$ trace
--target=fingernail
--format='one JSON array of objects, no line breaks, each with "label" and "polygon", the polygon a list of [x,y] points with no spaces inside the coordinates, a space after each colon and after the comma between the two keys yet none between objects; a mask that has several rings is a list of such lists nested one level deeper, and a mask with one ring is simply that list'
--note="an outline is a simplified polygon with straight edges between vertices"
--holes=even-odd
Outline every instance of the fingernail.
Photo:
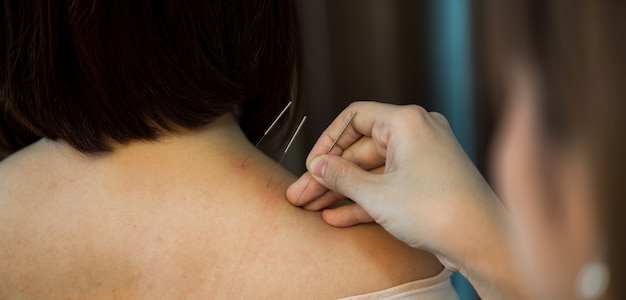
[{"label": "fingernail", "polygon": [[324,160],[320,157],[316,157],[310,162],[309,166],[309,170],[313,176],[320,178],[322,178],[326,167],[326,161]]}]

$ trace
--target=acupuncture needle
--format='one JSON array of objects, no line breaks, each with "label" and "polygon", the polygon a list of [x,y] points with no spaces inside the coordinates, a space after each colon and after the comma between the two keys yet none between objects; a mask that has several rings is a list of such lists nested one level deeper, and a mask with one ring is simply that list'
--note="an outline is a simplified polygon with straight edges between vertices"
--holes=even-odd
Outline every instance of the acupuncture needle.
[{"label": "acupuncture needle", "polygon": [[[354,112],[353,112],[348,120],[344,125],[335,139],[328,149],[326,154],[329,154],[332,150],[338,141],[339,139],[352,121],[355,115],[356,115],[356,111]],[[309,179],[300,194],[296,201],[295,205],[298,205],[301,198],[307,188],[311,182],[312,178],[309,178]]]},{"label": "acupuncture needle", "polygon": [[[281,164],[291,145],[295,139],[307,118],[305,115],[294,132],[292,136],[284,150],[278,162],[278,166],[279,165]],[[274,175],[274,173],[272,173],[272,174],[266,185],[268,187]]]},{"label": "acupuncture needle", "polygon": [[[270,125],[256,144],[254,148],[258,148],[258,147],[263,140],[279,120],[285,113],[290,106],[292,105],[292,101],[290,101],[285,107],[278,115]],[[242,166],[243,166],[250,156],[248,155],[244,160],[241,165]]]}]

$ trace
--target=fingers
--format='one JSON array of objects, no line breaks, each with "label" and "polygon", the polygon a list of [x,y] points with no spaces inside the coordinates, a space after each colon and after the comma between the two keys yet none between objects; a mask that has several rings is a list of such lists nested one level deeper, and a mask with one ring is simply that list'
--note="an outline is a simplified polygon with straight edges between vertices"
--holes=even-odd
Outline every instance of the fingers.
[{"label": "fingers", "polygon": [[[322,188],[324,192],[319,193],[312,197],[313,193],[309,194],[309,193],[301,198],[296,205],[300,205],[304,208],[308,210],[316,211],[321,210],[327,208],[341,200],[346,199],[346,197],[340,193],[329,190],[324,186],[317,182],[318,181],[313,180],[310,185],[315,187],[313,188]],[[377,174],[383,174],[385,170],[385,166],[380,167],[369,170],[370,173]]]},{"label": "fingers", "polygon": [[382,166],[385,162],[385,158],[384,153],[381,153],[377,146],[372,139],[372,138],[364,136],[344,150],[341,156],[346,159],[354,163],[360,167],[365,170],[370,170]]},{"label": "fingers", "polygon": [[339,115],[328,127],[322,134],[310,152],[306,162],[308,165],[312,159],[322,154],[327,154],[330,147],[338,136],[342,129],[346,124],[352,114],[356,113],[354,117],[337,141],[330,154],[339,155],[346,149],[363,136],[372,136],[372,131],[376,124],[384,124],[388,119],[390,114],[400,108],[396,105],[386,104],[370,101],[356,102],[351,104],[343,111]]},{"label": "fingers", "polygon": [[343,158],[332,155],[322,155],[317,157],[312,161],[308,168],[311,174],[315,180],[324,186],[334,191],[353,199],[359,199],[363,196],[367,196],[369,191],[375,183],[375,174],[372,174],[362,169],[355,164]]},{"label": "fingers", "polygon": [[322,214],[322,218],[329,224],[336,227],[347,227],[359,224],[373,222],[374,220],[362,207],[356,204],[349,204],[337,208],[325,210]]},{"label": "fingers", "polygon": [[318,211],[329,207],[333,205],[341,200],[346,199],[343,195],[333,191],[327,190],[323,195],[314,199],[302,207],[308,210],[314,211]]},{"label": "fingers", "polygon": [[318,155],[325,154],[341,155],[346,148],[360,138],[363,135],[353,129],[353,123],[358,114],[358,111],[341,134],[342,130],[352,115],[354,111],[348,111],[349,107],[342,111],[320,136],[314,145],[306,159],[306,164],[308,165],[312,159]]},{"label": "fingers", "polygon": [[[438,124],[448,123],[441,114],[435,113],[429,113],[422,107],[415,105],[409,105],[401,106],[370,101],[362,101],[352,103],[345,109],[338,116],[328,127],[322,134],[315,144],[307,157],[306,163],[308,166],[312,159],[322,154],[326,154],[341,155],[345,149],[349,147],[363,136],[372,137],[377,149],[381,155],[385,156],[385,149],[391,133],[401,130],[406,130],[407,123],[419,119],[434,119]],[[336,144],[328,154],[329,149],[336,139]],[[353,113],[355,113],[354,118],[348,123]],[[346,127],[340,137],[340,133],[345,125]]]},{"label": "fingers", "polygon": [[[361,191],[371,189],[364,181],[368,177],[375,186],[374,178],[366,170],[384,166],[391,170],[399,167],[393,158],[406,153],[408,146],[399,151],[398,145],[406,145],[406,136],[414,136],[411,124],[418,123],[417,129],[430,122],[423,122],[434,119],[438,124],[446,119],[436,114],[430,114],[417,105],[401,106],[372,102],[355,102],[346,108],[329,126],[320,137],[309,154],[306,161],[309,172],[304,175],[289,187],[286,196],[291,203],[310,209],[321,209],[340,199],[342,194],[359,201],[358,195]],[[325,168],[327,162],[331,163],[329,174],[322,174],[321,170]],[[317,161],[323,164],[311,163],[321,155],[327,157]],[[331,158],[326,155],[333,143],[336,143],[329,153],[336,158]],[[338,155],[344,158],[339,161],[335,160]],[[317,174],[315,179],[311,179],[311,173]],[[327,194],[328,188],[336,192]],[[349,122],[350,118],[355,112],[354,118]],[[316,172],[311,168],[320,168]],[[411,137],[408,141],[417,140]],[[405,138],[401,143],[399,138]]]},{"label": "fingers", "polygon": [[311,176],[308,171],[297,180],[289,186],[286,192],[286,197],[288,201],[297,206],[302,206],[306,205],[313,200],[318,198],[325,194],[328,190],[326,187],[320,184]]},{"label": "fingers", "polygon": [[[328,188],[313,180],[311,175],[307,172],[289,187],[286,194],[288,201],[297,206],[302,206],[307,209],[312,210],[317,210],[325,208],[337,201],[346,198],[342,195],[334,192],[327,194]],[[376,173],[382,173],[384,170],[385,157],[379,154],[371,138],[367,137],[362,137],[343,152],[342,157],[354,163],[363,169],[371,171],[376,168]]]}]

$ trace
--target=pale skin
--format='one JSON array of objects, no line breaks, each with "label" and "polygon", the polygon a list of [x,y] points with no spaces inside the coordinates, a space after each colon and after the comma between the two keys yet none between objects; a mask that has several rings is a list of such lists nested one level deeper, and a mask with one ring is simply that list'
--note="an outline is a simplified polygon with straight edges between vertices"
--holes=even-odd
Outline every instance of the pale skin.
[{"label": "pale skin", "polygon": [[[542,140],[535,85],[532,69],[525,65],[517,65],[513,70],[512,82],[509,94],[510,104],[505,114],[505,121],[494,143],[493,169],[499,193],[512,212],[513,231],[518,265],[524,276],[520,280],[525,282],[527,289],[533,291],[533,298],[550,299],[580,299],[577,290],[577,278],[583,266],[593,260],[601,259],[601,231],[597,218],[597,200],[594,196],[593,185],[593,172],[589,165],[589,143],[585,143],[584,136],[579,134],[564,140],[557,146],[549,147],[549,167],[541,157],[540,152],[546,141]],[[552,173],[547,183],[546,177],[541,175],[548,171]]]},{"label": "pale skin", "polygon": [[[164,136],[158,141],[133,143],[117,147],[113,153],[89,156],[76,152],[64,143],[44,139],[13,155],[0,164],[0,266],[0,298],[93,299],[122,298],[153,299],[157,298],[212,299],[253,298],[328,299],[376,291],[438,274],[443,266],[430,254],[406,246],[374,224],[339,230],[323,222],[319,213],[302,210],[289,204],[284,197],[286,187],[296,179],[248,142],[231,114],[227,114],[201,129]],[[273,174],[271,184],[267,186],[268,179]]]},{"label": "pale skin", "polygon": [[[538,133],[532,131],[532,112],[516,104],[534,101],[527,93],[532,88],[522,86],[513,96],[515,118],[511,117],[500,134],[503,138],[496,148],[499,182],[504,195],[517,203],[500,201],[460,147],[444,117],[437,113],[430,113],[417,106],[400,106],[371,102],[355,102],[345,109],[320,137],[307,158],[307,172],[287,190],[287,199],[293,203],[312,210],[323,210],[323,219],[334,226],[343,227],[375,221],[396,237],[409,245],[435,253],[447,267],[460,271],[470,280],[483,299],[574,299],[576,272],[593,254],[595,230],[589,196],[588,177],[579,147],[569,147],[563,154],[563,164],[557,164],[556,174],[561,180],[557,189],[562,189],[568,196],[561,207],[565,212],[562,227],[546,229],[551,220],[544,210],[545,195],[531,194],[541,188],[535,180],[538,176],[536,152],[530,151],[537,139],[527,139]],[[325,152],[352,112],[358,113],[330,155]],[[335,208],[330,206],[343,197],[350,197],[356,203]],[[312,178],[312,182],[302,194],[302,189]],[[542,282],[539,286],[531,280]]]},{"label": "pale skin", "polygon": [[[307,166],[315,178],[300,199],[299,205],[318,208],[317,202],[322,202],[324,207],[344,195],[359,203],[323,211],[323,217],[330,224],[343,227],[366,222],[376,221],[396,237],[411,246],[426,249],[436,254],[450,268],[460,271],[472,281],[482,296],[497,298],[505,294],[519,293],[518,288],[507,280],[513,262],[510,258],[511,249],[507,247],[491,247],[495,245],[508,245],[505,229],[507,212],[459,146],[444,117],[436,113],[429,113],[419,106],[399,106],[368,102],[356,102],[347,107],[320,137],[307,159]],[[347,118],[355,110],[356,116],[330,155],[325,155],[325,150]],[[312,177],[308,172],[287,190],[287,198],[295,203],[303,185]],[[497,273],[503,281],[497,285],[507,290],[493,289],[495,283],[485,278]],[[373,174],[363,171],[360,166],[367,169],[384,166],[384,174]],[[456,226],[473,221],[472,226]],[[483,263],[466,264],[469,260]],[[338,192],[327,191],[327,187]]]}]

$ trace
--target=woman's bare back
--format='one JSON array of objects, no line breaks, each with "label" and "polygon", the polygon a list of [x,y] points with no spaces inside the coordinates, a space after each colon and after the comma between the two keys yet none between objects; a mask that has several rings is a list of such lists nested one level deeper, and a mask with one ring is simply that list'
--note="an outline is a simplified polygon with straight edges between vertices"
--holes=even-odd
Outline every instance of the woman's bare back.
[{"label": "woman's bare back", "polygon": [[[128,147],[110,154],[89,157],[75,152],[63,144],[43,140],[25,149],[0,164],[0,292],[0,298],[167,298],[334,298],[375,291],[438,274],[442,267],[433,255],[406,247],[374,224],[338,230],[325,224],[318,213],[308,212],[292,206],[284,198],[285,188],[295,178],[249,145],[238,147],[198,147],[196,139],[169,143],[147,143]],[[221,140],[228,144],[228,138],[215,136]],[[250,158],[242,166],[243,158]]]}]

